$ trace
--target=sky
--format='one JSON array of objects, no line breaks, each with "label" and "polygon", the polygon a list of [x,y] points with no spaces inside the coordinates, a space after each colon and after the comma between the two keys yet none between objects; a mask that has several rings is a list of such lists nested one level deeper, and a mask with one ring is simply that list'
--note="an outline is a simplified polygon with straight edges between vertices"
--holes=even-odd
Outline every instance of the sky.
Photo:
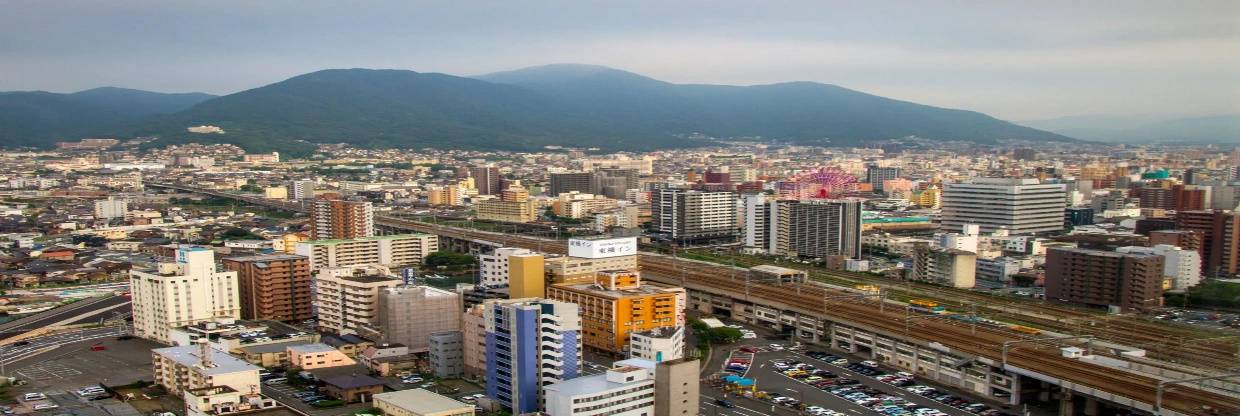
[{"label": "sky", "polygon": [[507,1],[142,1],[0,1],[0,90],[39,90],[69,92],[105,85],[169,92],[233,93],[325,68],[395,68],[466,76],[552,63],[602,64],[671,82],[749,85],[791,81],[816,81],[925,104],[982,111],[1008,120],[1031,120],[1082,115],[1207,115],[1240,113],[1240,1],[892,1],[589,1],[585,0]]}]

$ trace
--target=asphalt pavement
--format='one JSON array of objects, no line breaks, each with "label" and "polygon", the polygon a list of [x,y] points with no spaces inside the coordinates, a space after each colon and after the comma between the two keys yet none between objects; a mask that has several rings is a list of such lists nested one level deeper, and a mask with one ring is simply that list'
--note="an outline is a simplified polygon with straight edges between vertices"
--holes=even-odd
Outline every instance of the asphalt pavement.
[{"label": "asphalt pavement", "polygon": [[[130,296],[111,296],[84,300],[26,317],[0,325],[0,338],[3,338],[20,334],[32,330],[45,327],[78,317],[91,314],[101,310],[118,308],[130,302]],[[97,319],[101,317],[111,317],[110,311],[103,314],[96,314],[81,319]]]}]

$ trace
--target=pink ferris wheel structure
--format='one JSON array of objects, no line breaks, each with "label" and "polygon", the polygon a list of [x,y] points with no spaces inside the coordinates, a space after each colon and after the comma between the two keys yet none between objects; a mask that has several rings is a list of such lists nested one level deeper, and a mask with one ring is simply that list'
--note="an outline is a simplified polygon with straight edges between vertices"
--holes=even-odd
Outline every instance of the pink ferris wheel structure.
[{"label": "pink ferris wheel structure", "polygon": [[791,177],[779,184],[779,193],[781,197],[801,199],[814,198],[835,198],[840,196],[844,193],[854,189],[854,185],[858,182],[856,177],[837,167],[821,167],[802,172]]}]

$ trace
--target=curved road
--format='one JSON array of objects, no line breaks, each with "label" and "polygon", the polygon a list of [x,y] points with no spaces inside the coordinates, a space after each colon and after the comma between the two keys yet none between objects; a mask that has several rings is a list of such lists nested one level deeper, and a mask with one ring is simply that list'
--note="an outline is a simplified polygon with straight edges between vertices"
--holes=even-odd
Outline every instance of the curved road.
[{"label": "curved road", "polygon": [[[0,325],[0,339],[17,335],[32,330],[58,324],[80,323],[84,320],[93,321],[103,317],[111,317],[110,309],[126,308],[131,299],[127,296],[111,296],[84,300],[26,317]],[[118,309],[123,313],[128,309]]]}]

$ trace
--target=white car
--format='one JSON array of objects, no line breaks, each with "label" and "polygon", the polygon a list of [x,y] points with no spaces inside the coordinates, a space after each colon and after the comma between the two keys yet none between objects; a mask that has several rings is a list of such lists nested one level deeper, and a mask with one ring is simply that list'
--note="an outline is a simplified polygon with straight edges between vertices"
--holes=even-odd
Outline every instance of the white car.
[{"label": "white car", "polygon": [[52,403],[41,403],[33,406],[32,409],[37,411],[39,410],[43,410],[54,409],[60,407],[56,404]]},{"label": "white car", "polygon": [[39,393],[26,393],[23,397],[23,401],[32,401],[43,400],[47,398],[43,393]]},{"label": "white car", "polygon": [[768,347],[769,348],[775,351],[781,351],[785,348],[782,345],[778,344],[769,344]]}]

